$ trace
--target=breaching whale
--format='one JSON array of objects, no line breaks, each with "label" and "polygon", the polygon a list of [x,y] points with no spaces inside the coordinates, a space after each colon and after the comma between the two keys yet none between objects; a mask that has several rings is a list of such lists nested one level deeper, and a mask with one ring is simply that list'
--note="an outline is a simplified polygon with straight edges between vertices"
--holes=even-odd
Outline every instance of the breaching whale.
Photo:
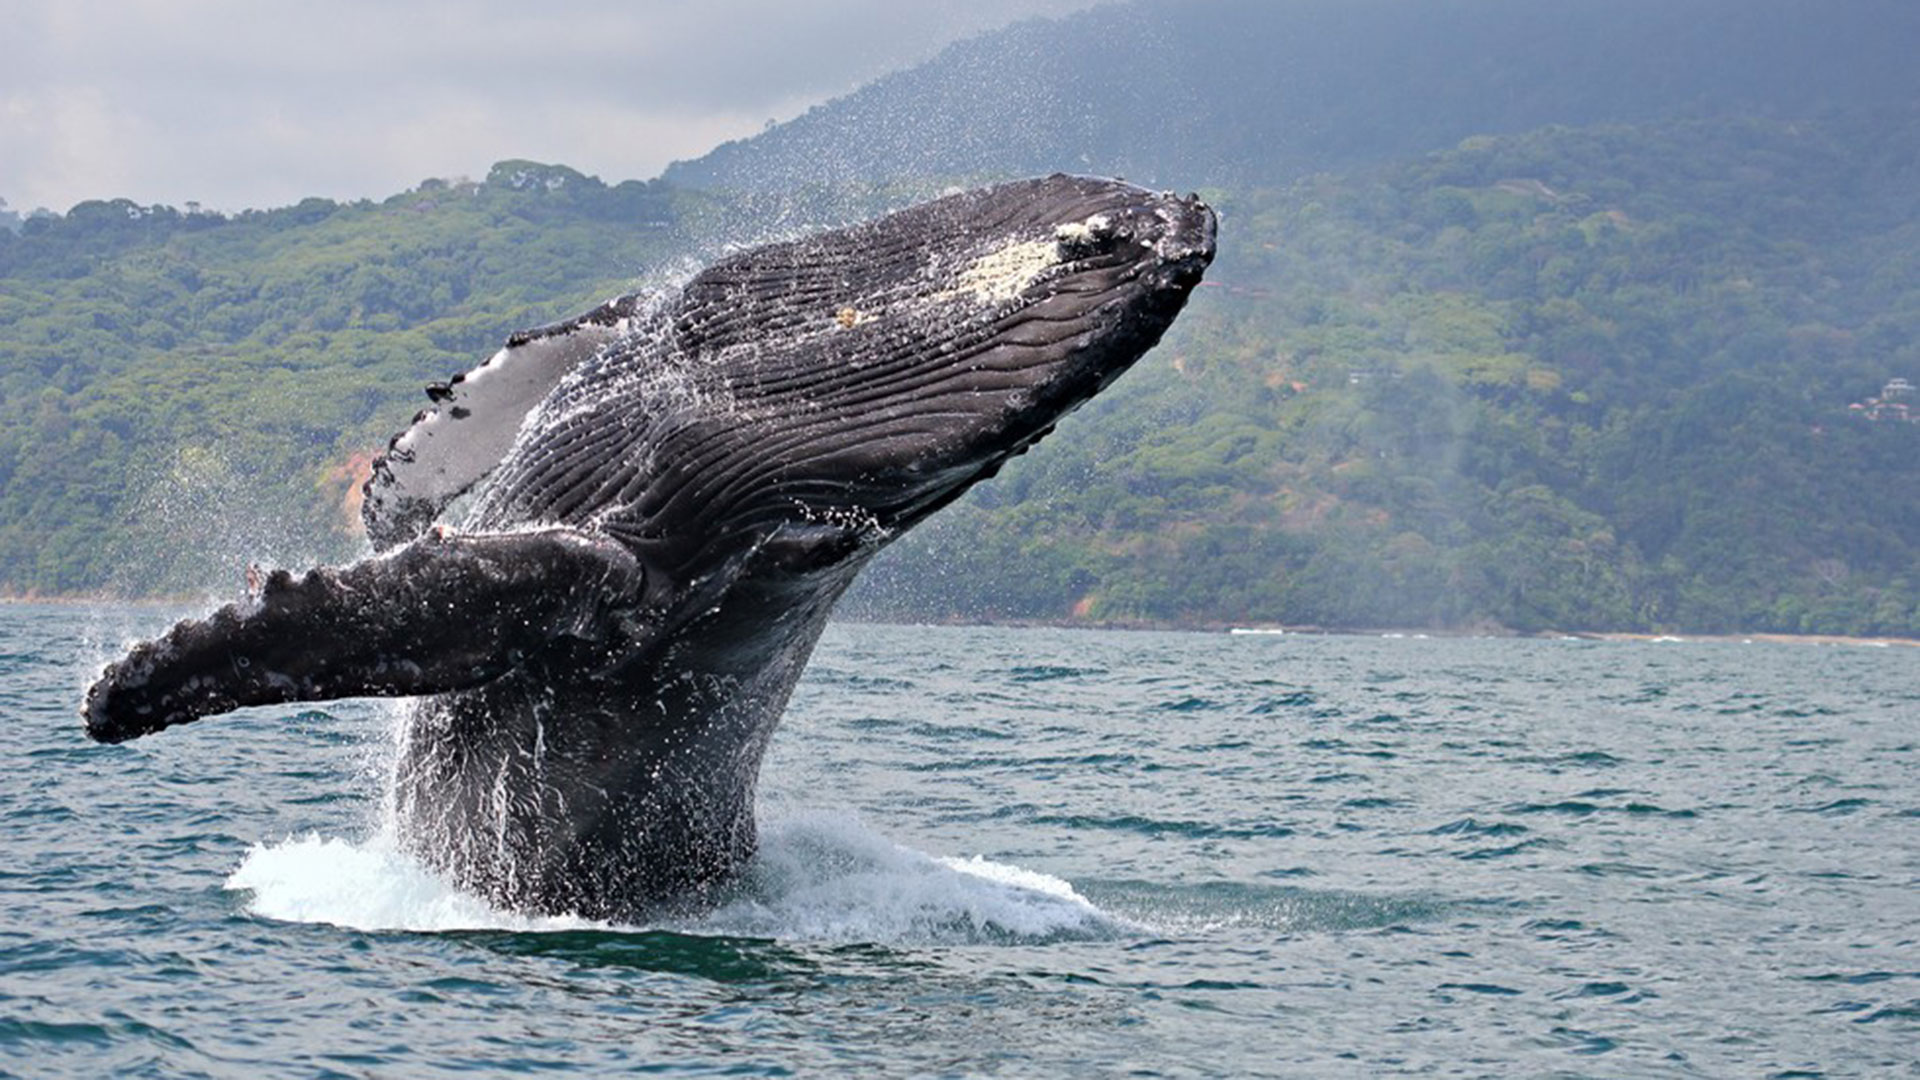
[{"label": "breaching whale", "polygon": [[565,323],[519,334],[474,372],[427,390],[435,404],[393,440],[365,486],[363,517],[376,554],[346,566],[267,574],[247,598],[175,627],[105,668],[82,709],[92,738],[114,743],[244,706],[365,696],[414,697],[393,776],[400,842],[453,882],[516,910],[630,919],[667,904],[698,903],[754,852],[754,794],[762,754],[834,603],[876,551],[1036,442],[1156,344],[1214,256],[1215,215],[1203,202],[1106,180],[1058,175],[950,195],[867,223],[727,256],[674,291],[619,298]]}]

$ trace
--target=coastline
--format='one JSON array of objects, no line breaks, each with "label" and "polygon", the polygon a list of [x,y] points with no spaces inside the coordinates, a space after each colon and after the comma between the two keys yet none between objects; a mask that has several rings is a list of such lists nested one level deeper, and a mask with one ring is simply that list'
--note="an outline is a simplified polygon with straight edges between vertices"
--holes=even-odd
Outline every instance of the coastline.
[{"label": "coastline", "polygon": [[1766,632],[1743,634],[1685,634],[1659,635],[1638,633],[1609,632],[1577,635],[1597,640],[1620,641],[1642,641],[1660,643],[1675,641],[1686,642],[1707,642],[1740,644],[1755,643],[1890,646],[1920,647],[1920,639],[1882,636],[1858,636],[1815,634],[1785,634]]},{"label": "coastline", "polygon": [[[1334,636],[1436,638],[1495,637],[1664,644],[1679,643],[1830,645],[1920,648],[1920,638],[1876,635],[1791,634],[1772,632],[1731,633],[1559,630],[1520,632],[1496,626],[1438,628],[1426,627],[1331,627],[1258,622],[1242,624],[1216,620],[1193,621],[1050,619],[993,619],[877,617],[863,616],[838,616],[833,621],[864,624],[881,624],[1208,633],[1233,634],[1244,636]],[[166,597],[123,598],[97,594],[58,595],[0,594],[0,606],[63,606],[178,607],[197,604],[216,606],[221,600],[201,593]]]},{"label": "coastline", "polygon": [[123,597],[103,594],[0,594],[0,607],[26,606],[69,607],[95,606],[146,607],[173,607],[209,601],[209,597],[202,594],[185,593],[174,596]]},{"label": "coastline", "polygon": [[1598,641],[1628,643],[1694,643],[1895,646],[1920,648],[1920,638],[1878,635],[1861,636],[1764,632],[1740,633],[1693,633],[1682,631],[1617,631],[1555,630],[1523,632],[1500,626],[1446,627],[1339,627],[1279,624],[1267,622],[1235,623],[1217,620],[1171,621],[1120,619],[915,619],[908,617],[839,616],[834,621],[879,624],[893,623],[944,626],[993,626],[1015,628],[1072,629],[1156,632],[1231,633],[1240,636],[1340,636],[1418,638],[1499,638]]}]

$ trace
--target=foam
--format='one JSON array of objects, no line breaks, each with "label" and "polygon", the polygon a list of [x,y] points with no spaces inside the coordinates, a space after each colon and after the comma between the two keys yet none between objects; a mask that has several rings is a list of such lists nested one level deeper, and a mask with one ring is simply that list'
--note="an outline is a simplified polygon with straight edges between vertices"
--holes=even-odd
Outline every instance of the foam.
[{"label": "foam", "polygon": [[402,930],[432,932],[489,929],[522,930],[560,930],[585,928],[594,924],[578,918],[536,918],[497,910],[482,899],[454,888],[381,836],[360,843],[310,834],[275,843],[254,845],[225,883],[228,890],[252,892],[245,906],[253,915],[285,922],[321,923],[362,930]]},{"label": "foam", "polygon": [[697,929],[731,934],[848,942],[913,943],[986,943],[1117,936],[1129,928],[1124,922],[1101,911],[1060,878],[975,856],[967,858],[934,856],[892,843],[844,814],[809,813],[774,823],[763,838],[762,852],[743,883],[742,894],[701,919]]},{"label": "foam", "polygon": [[[843,943],[918,944],[985,944],[1116,937],[1131,933],[1132,925],[1100,910],[1060,878],[978,857],[938,857],[892,843],[847,815],[812,812],[770,822],[763,829],[762,852],[730,895],[707,915],[658,923],[653,928],[689,933]],[[248,892],[246,911],[263,918],[374,930],[432,931],[499,930],[532,932],[624,928],[574,917],[533,917],[502,910],[445,882],[381,834],[360,842],[311,834],[253,846],[225,883],[229,890]]]}]

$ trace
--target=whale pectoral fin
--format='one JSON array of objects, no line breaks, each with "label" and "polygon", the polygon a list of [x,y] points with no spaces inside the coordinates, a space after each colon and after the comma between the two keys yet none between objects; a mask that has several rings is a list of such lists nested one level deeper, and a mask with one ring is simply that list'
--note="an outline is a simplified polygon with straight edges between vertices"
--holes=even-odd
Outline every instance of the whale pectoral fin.
[{"label": "whale pectoral fin", "polygon": [[576,318],[511,335],[505,345],[476,368],[426,389],[435,406],[418,413],[407,429],[394,436],[363,487],[362,518],[369,539],[381,550],[418,538],[444,507],[489,474],[513,445],[525,416],[544,400],[569,372],[627,331],[631,315],[645,303],[643,294],[618,297]]},{"label": "whale pectoral fin", "polygon": [[344,567],[314,569],[299,577],[276,570],[256,597],[223,607],[205,619],[181,621],[161,638],[140,645],[106,669],[87,695],[84,711],[89,736],[101,742],[116,742],[245,706],[366,696],[416,696],[473,687],[494,680],[560,637],[592,639],[606,631],[612,614],[638,603],[647,577],[634,555],[614,541],[568,528],[523,533],[428,536],[393,552]]}]

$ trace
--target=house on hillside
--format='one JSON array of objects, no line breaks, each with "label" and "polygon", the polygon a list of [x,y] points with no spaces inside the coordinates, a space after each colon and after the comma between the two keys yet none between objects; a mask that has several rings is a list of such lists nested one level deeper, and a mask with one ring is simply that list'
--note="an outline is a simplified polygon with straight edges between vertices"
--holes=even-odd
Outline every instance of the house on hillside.
[{"label": "house on hillside", "polygon": [[1870,421],[1920,422],[1920,401],[1917,397],[1915,386],[1906,378],[1894,377],[1889,380],[1879,395],[1851,405],[1849,411]]}]

